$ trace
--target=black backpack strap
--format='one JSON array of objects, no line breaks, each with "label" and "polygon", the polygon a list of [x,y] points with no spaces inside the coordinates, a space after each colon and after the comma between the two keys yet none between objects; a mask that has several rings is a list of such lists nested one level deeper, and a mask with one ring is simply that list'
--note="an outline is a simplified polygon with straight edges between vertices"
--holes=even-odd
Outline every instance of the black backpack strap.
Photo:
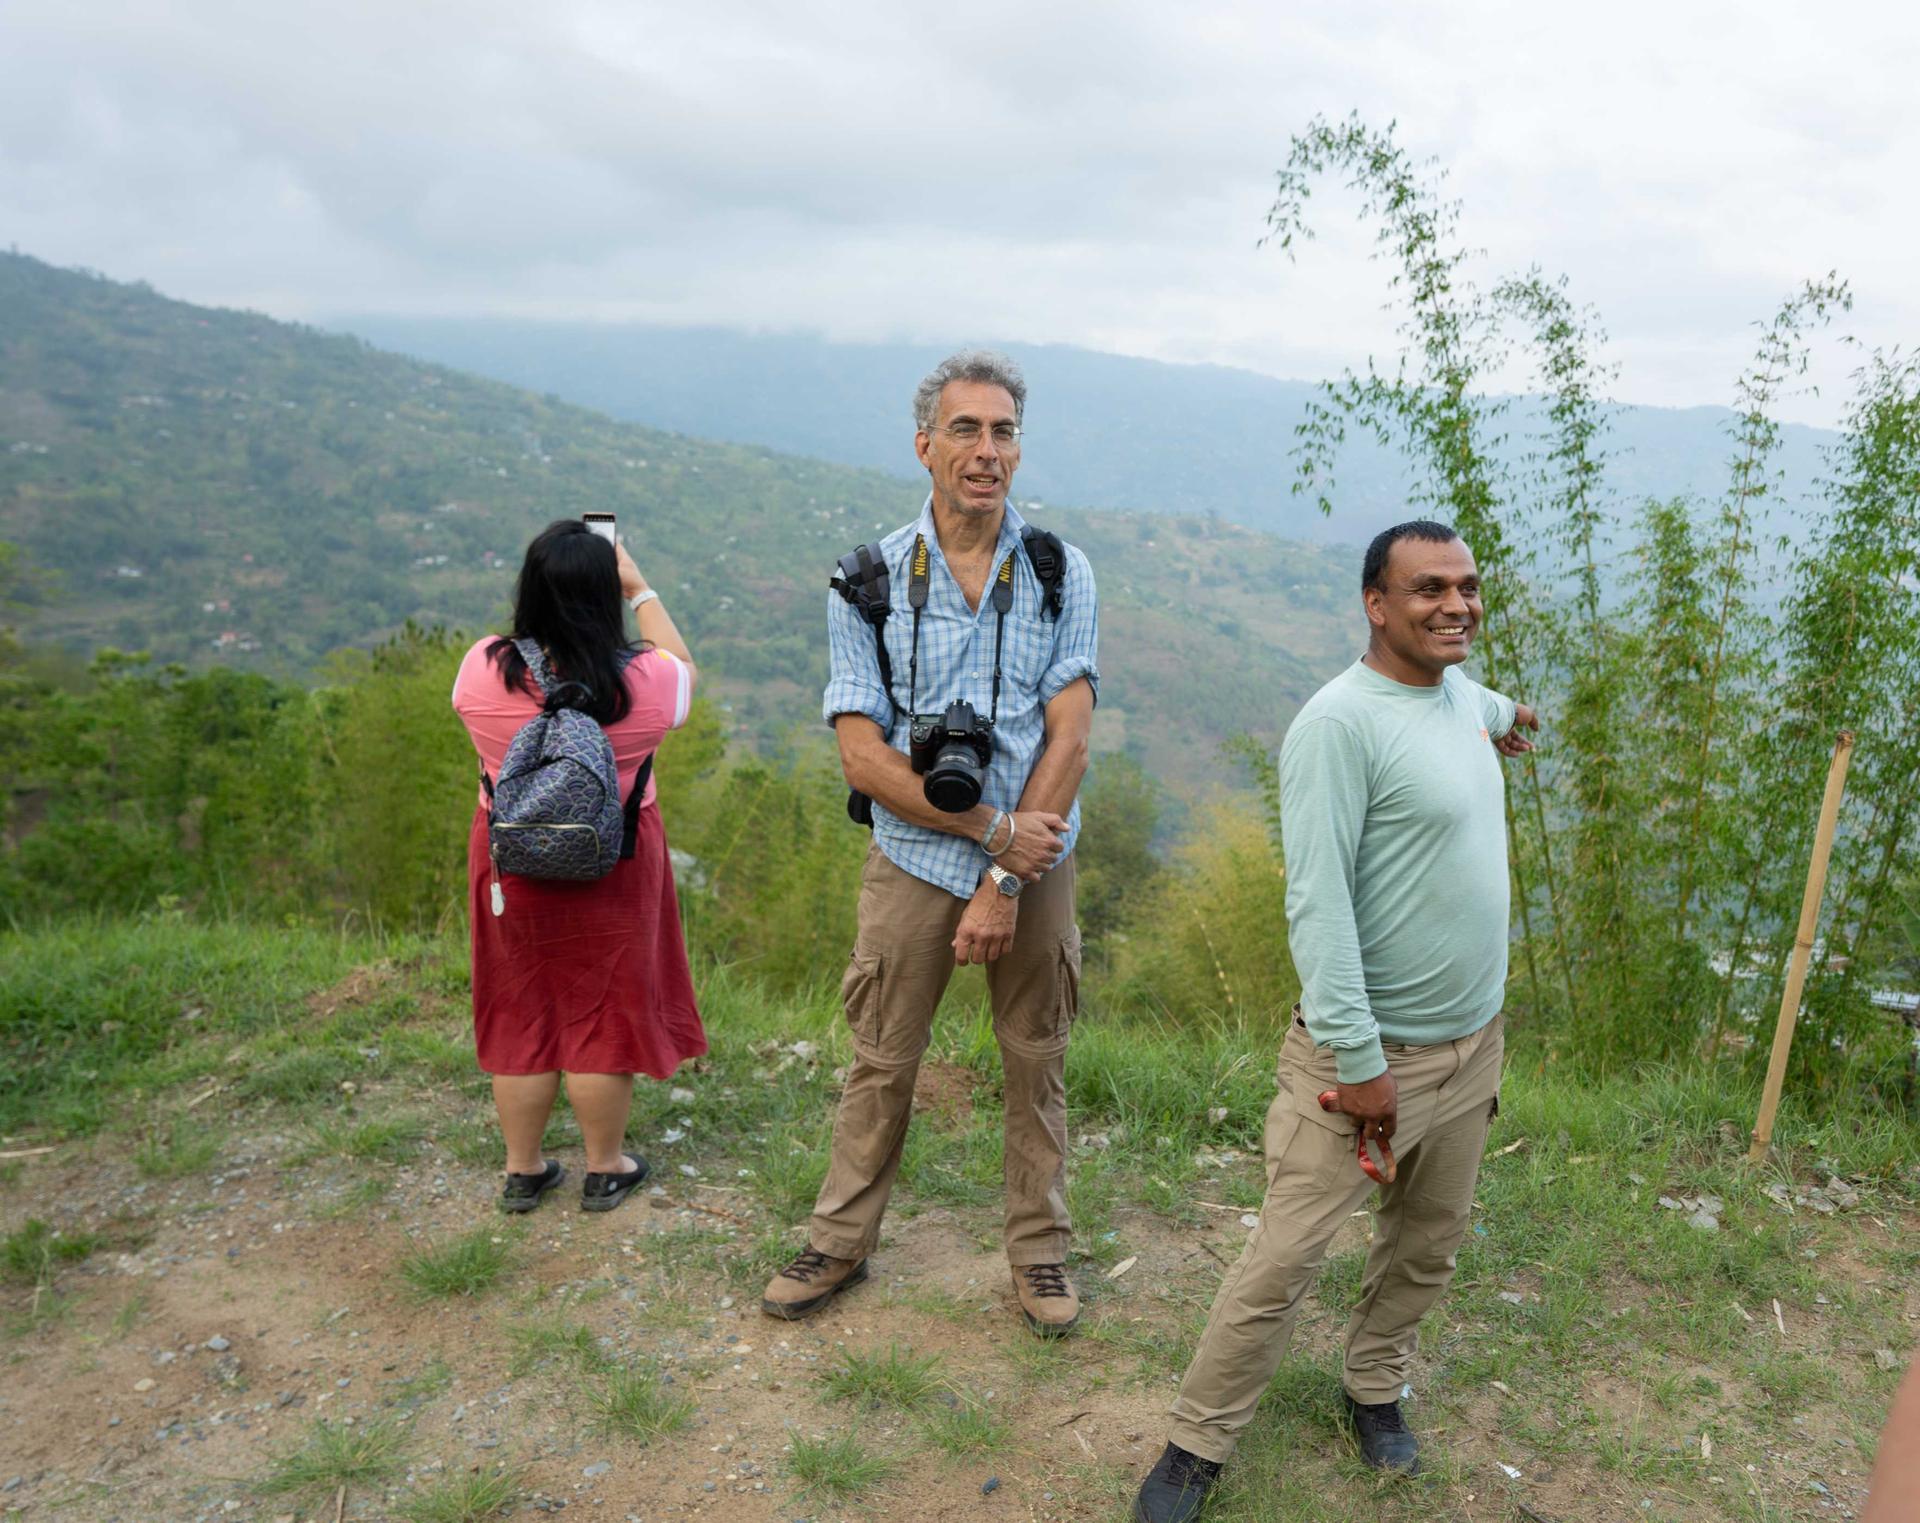
[{"label": "black backpack strap", "polygon": [[649,754],[641,764],[623,810],[623,830],[620,857],[623,861],[631,858],[635,855],[639,815],[642,802],[651,775],[655,754]]},{"label": "black backpack strap", "polygon": [[887,565],[874,549],[863,543],[839,560],[829,585],[873,628],[879,669],[890,702],[897,710],[891,661],[884,637],[884,628],[890,613],[890,577]]},{"label": "black backpack strap", "polygon": [[1021,534],[1022,542],[1041,590],[1042,607],[1047,615],[1057,620],[1064,608],[1063,586],[1066,567],[1065,544],[1056,534],[1024,524]]},{"label": "black backpack strap", "polygon": [[[894,691],[893,668],[883,632],[890,613],[890,570],[875,548],[862,544],[840,558],[830,584],[874,631],[878,666],[889,702],[896,711],[900,709]],[[873,825],[872,800],[858,790],[849,790],[847,809],[851,821],[871,829]]]}]

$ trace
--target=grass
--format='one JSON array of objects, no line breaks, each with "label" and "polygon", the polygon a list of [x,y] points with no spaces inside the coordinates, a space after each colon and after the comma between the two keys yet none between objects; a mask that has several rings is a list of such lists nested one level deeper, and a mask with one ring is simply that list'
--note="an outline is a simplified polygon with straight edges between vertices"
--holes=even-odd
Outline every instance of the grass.
[{"label": "grass", "polygon": [[991,1453],[1007,1447],[1013,1439],[1013,1426],[986,1402],[969,1396],[961,1396],[951,1407],[935,1406],[920,1421],[920,1431],[937,1450],[955,1458]]},{"label": "grass", "polygon": [[403,1469],[407,1435],[397,1423],[380,1419],[350,1425],[319,1420],[309,1425],[303,1445],[276,1460],[256,1487],[266,1495],[300,1495],[325,1493],[343,1485],[349,1486],[386,1480]]},{"label": "grass", "polygon": [[[355,967],[419,945],[412,939],[339,934],[325,929],[276,926],[269,930],[233,920],[200,921],[157,916],[139,920],[102,922],[85,916],[5,936],[6,981],[0,987],[0,1062],[11,1081],[0,1088],[0,1133],[40,1128],[61,1136],[88,1136],[122,1119],[128,1094],[189,1082],[209,1069],[191,1050],[197,1039],[218,1032],[222,1040],[253,1038],[307,1024],[306,996],[339,980]],[[285,1070],[268,1079],[250,1068],[235,1087],[244,1095],[310,1099],[318,1080],[313,1065],[330,1054],[288,1054],[280,1061],[301,1066],[305,1076],[295,1091]],[[336,1091],[342,1073],[326,1085]]]},{"label": "grass", "polygon": [[59,1267],[85,1259],[101,1244],[100,1235],[85,1231],[69,1233],[50,1227],[40,1219],[30,1218],[19,1228],[0,1239],[0,1274],[10,1281],[41,1287],[50,1285]]},{"label": "grass", "polygon": [[335,1194],[318,1201],[315,1207],[315,1216],[322,1220],[337,1220],[358,1214],[392,1194],[393,1186],[389,1178],[370,1175],[350,1181]]},{"label": "grass", "polygon": [[695,1406],[691,1401],[663,1390],[659,1377],[649,1369],[617,1366],[588,1391],[588,1404],[598,1427],[605,1433],[642,1443],[683,1429],[692,1421]]},{"label": "grass", "polygon": [[511,1373],[517,1376],[540,1366],[560,1365],[586,1371],[598,1371],[612,1368],[614,1361],[599,1341],[599,1335],[585,1325],[553,1318],[527,1323],[517,1323],[508,1330],[514,1351],[510,1367]]},{"label": "grass", "polygon": [[390,1399],[399,1406],[417,1406],[438,1396],[450,1387],[454,1377],[452,1368],[443,1360],[435,1358],[414,1374],[394,1383],[390,1389]]},{"label": "grass", "polygon": [[515,1470],[504,1470],[488,1474],[470,1474],[452,1478],[416,1495],[402,1505],[399,1516],[406,1523],[480,1523],[498,1516],[502,1509],[519,1498],[523,1489],[521,1474]]},{"label": "grass", "polygon": [[146,1138],[134,1151],[134,1161],[139,1174],[148,1179],[174,1179],[196,1174],[207,1168],[218,1154],[222,1140],[219,1131],[204,1126],[193,1127],[183,1123],[176,1123],[160,1133]]},{"label": "grass", "polygon": [[824,1109],[810,1121],[791,1122],[775,1127],[757,1147],[749,1183],[762,1203],[781,1220],[803,1220],[811,1210],[828,1166],[832,1115]]},{"label": "grass", "polygon": [[296,1050],[270,1054],[244,1074],[236,1086],[242,1099],[271,1101],[289,1105],[306,1105],[339,1096],[342,1084],[356,1075],[356,1067],[343,1055],[328,1049]]},{"label": "grass", "polygon": [[899,1472],[896,1462],[863,1449],[853,1437],[845,1435],[828,1438],[808,1438],[797,1433],[793,1435],[787,1469],[799,1487],[807,1496],[843,1503],[877,1486]]},{"label": "grass", "polygon": [[822,1392],[833,1399],[855,1401],[867,1407],[889,1407],[915,1412],[934,1400],[946,1387],[938,1355],[917,1356],[898,1345],[891,1345],[882,1353],[847,1352],[840,1365],[828,1371],[820,1381]]},{"label": "grass", "polygon": [[477,1168],[500,1169],[504,1168],[505,1144],[497,1123],[489,1116],[480,1111],[443,1124],[434,1132],[434,1142],[460,1162]]},{"label": "grass", "polygon": [[109,1336],[116,1340],[126,1337],[138,1326],[147,1313],[148,1297],[143,1291],[128,1297],[116,1311],[109,1325]]},{"label": "grass", "polygon": [[515,1255],[515,1245],[489,1225],[447,1241],[431,1242],[401,1259],[398,1272],[417,1298],[428,1299],[475,1296],[495,1285],[511,1268]]},{"label": "grass", "polygon": [[309,1155],[344,1157],[358,1161],[400,1164],[418,1159],[421,1142],[429,1132],[425,1120],[416,1116],[401,1114],[354,1121],[341,1117],[325,1117],[312,1127]]}]

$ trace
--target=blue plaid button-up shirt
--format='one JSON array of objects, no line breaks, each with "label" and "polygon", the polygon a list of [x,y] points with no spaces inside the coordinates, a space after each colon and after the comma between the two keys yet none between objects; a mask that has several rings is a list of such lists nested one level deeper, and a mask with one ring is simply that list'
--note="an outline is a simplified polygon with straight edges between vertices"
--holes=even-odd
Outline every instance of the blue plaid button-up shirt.
[{"label": "blue plaid button-up shirt", "polygon": [[[1062,612],[1057,620],[1042,609],[1040,584],[1019,541],[1024,522],[1009,502],[979,610],[970,609],[941,552],[928,497],[917,522],[888,534],[876,549],[890,570],[892,611],[885,628],[898,706],[890,702],[882,681],[872,628],[836,591],[828,594],[830,674],[822,709],[828,724],[847,712],[866,715],[882,728],[895,750],[908,752],[910,659],[914,620],[907,603],[908,565],[916,534],[925,536],[930,552],[928,599],[921,616],[917,708],[934,714],[956,700],[968,700],[983,718],[991,711],[996,616],[990,587],[1008,553],[1015,553],[1014,602],[1006,616],[998,713],[981,802],[1013,811],[1045,744],[1045,706],[1073,681],[1084,676],[1097,688],[1097,596],[1090,564],[1078,547],[1066,546]],[[973,895],[989,859],[977,843],[906,822],[874,802],[874,838],[886,857],[903,870],[963,898]],[[1077,841],[1080,818],[1077,800],[1069,814],[1063,859]]]}]

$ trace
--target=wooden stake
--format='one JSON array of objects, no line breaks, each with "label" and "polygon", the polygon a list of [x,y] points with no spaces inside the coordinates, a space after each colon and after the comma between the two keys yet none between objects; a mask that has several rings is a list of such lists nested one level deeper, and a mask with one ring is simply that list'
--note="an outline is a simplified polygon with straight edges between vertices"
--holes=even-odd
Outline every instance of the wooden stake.
[{"label": "wooden stake", "polygon": [[1844,729],[1838,735],[1827,778],[1801,910],[1798,930],[1791,956],[1760,1107],[1747,1162],[1763,1162],[1771,1140],[1799,1008],[1815,938],[1831,848],[1855,736]]}]

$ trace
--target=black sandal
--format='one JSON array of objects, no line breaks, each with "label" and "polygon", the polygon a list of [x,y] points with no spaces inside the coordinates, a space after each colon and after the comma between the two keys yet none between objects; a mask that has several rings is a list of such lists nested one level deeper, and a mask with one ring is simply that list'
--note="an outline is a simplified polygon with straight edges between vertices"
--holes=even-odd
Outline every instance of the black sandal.
[{"label": "black sandal", "polygon": [[538,1208],[546,1192],[560,1184],[566,1177],[566,1170],[558,1160],[547,1159],[541,1173],[531,1174],[508,1173],[500,1201],[502,1211],[513,1213],[530,1212]]},{"label": "black sandal", "polygon": [[582,1211],[602,1212],[614,1209],[648,1177],[651,1168],[645,1159],[635,1155],[622,1155],[635,1164],[634,1170],[624,1173],[588,1172],[583,1180],[581,1206]]}]

